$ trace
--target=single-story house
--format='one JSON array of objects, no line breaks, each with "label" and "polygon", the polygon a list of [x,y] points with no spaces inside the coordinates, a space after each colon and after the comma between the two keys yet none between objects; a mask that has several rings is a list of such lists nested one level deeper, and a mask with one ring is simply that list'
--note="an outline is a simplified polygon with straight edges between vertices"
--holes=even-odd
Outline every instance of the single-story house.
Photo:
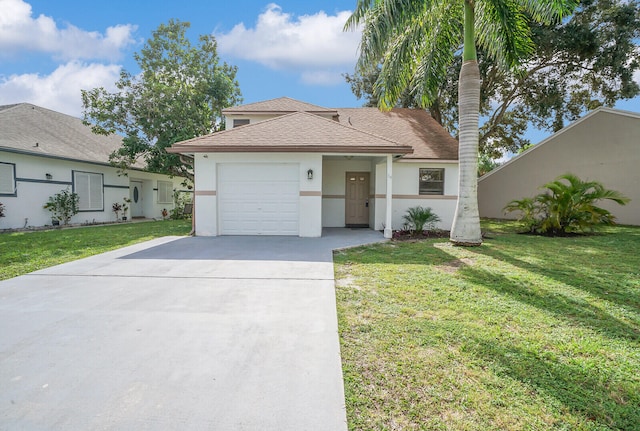
[{"label": "single-story house", "polygon": [[589,113],[580,119],[515,157],[503,165],[481,177],[478,182],[478,196],[480,216],[492,218],[516,218],[518,213],[504,214],[503,209],[510,200],[531,197],[541,192],[539,187],[566,173],[573,173],[583,180],[602,182],[606,188],[619,191],[632,200],[624,206],[605,201],[600,202],[601,206],[611,211],[617,218],[619,224],[640,225],[640,114],[602,107]]},{"label": "single-story house", "polygon": [[440,218],[439,228],[450,230],[457,200],[458,172],[458,143],[425,110],[395,109],[383,113],[375,108],[326,108],[284,97],[225,109],[226,130],[174,144],[168,151],[193,156],[195,161],[195,234],[205,236],[228,235],[293,235],[303,237],[320,237],[323,227],[367,227],[383,231],[388,238],[393,230],[404,226],[403,216],[408,208],[416,206],[431,207]]},{"label": "single-story house", "polygon": [[109,163],[109,155],[121,145],[122,138],[117,135],[105,136],[95,134],[77,118],[26,103],[19,104],[0,106],[0,201],[5,207],[5,217],[0,218],[0,229],[24,228],[51,225],[51,213],[43,207],[50,197],[66,189],[79,195],[79,213],[71,218],[71,223],[97,223],[115,221],[116,216],[111,207],[115,203],[123,204],[125,198],[131,199],[128,218],[161,218],[163,208],[173,209],[173,191],[184,189],[181,178],[147,172],[140,167],[132,167],[125,176]]}]

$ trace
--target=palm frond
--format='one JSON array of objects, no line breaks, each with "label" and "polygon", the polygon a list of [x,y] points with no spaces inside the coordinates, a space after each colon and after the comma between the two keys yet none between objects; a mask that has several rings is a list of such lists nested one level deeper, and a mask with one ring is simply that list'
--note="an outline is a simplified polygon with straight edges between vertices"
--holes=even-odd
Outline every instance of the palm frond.
[{"label": "palm frond", "polygon": [[478,45],[482,47],[494,58],[508,68],[516,66],[520,60],[530,55],[534,47],[531,37],[528,19],[524,9],[513,0],[486,0],[476,3],[476,37]]},{"label": "palm frond", "polygon": [[520,0],[516,2],[523,6],[525,11],[530,14],[534,21],[545,24],[552,24],[557,22],[571,14],[579,4],[579,0]]}]

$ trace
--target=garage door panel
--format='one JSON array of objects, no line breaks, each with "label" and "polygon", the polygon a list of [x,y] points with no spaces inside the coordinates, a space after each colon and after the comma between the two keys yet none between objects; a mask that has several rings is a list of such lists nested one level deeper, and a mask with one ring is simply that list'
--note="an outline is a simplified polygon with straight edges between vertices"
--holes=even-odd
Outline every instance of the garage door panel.
[{"label": "garage door panel", "polygon": [[294,164],[221,164],[219,167],[218,192],[220,233],[234,235],[298,235],[299,229],[299,166]]}]

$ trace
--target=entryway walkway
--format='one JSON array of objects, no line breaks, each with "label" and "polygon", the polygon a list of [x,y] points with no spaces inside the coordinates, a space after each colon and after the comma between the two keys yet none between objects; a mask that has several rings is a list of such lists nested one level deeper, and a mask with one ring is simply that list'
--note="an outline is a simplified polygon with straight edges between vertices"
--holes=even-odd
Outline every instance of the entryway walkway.
[{"label": "entryway walkway", "polygon": [[0,282],[0,422],[3,429],[38,430],[100,429],[127,430],[342,430],[347,430],[339,348],[331,249],[382,241],[382,234],[370,230],[328,229],[322,238],[264,237],[242,237],[192,238],[166,237]]}]

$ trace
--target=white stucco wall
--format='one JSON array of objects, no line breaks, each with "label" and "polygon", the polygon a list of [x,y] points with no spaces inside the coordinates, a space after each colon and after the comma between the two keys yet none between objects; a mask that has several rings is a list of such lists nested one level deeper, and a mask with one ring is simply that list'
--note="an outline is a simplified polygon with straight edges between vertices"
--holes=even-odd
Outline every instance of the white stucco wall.
[{"label": "white stucco wall", "polygon": [[[103,184],[104,207],[102,211],[83,211],[72,217],[70,223],[86,223],[115,221],[116,217],[111,205],[116,202],[122,203],[124,199],[130,197],[129,183],[132,178],[142,180],[147,186],[144,192],[144,216],[150,218],[160,218],[162,208],[173,209],[173,204],[161,204],[157,202],[157,180],[171,181],[175,189],[182,190],[182,178],[170,178],[164,175],[132,170],[128,171],[128,176],[119,176],[116,168],[109,166],[0,151],[0,160],[5,163],[15,164],[16,176],[16,196],[0,196],[0,201],[5,205],[5,217],[0,218],[0,229],[19,228],[51,225],[51,213],[43,207],[51,196],[67,188],[73,190],[73,171],[79,171],[103,174]],[[46,178],[46,173],[52,174],[51,181]]]},{"label": "white stucco wall", "polygon": [[[383,228],[386,211],[386,165],[381,157],[356,157],[343,160],[339,157],[324,157],[319,154],[247,153],[209,153],[195,155],[196,186],[196,234],[202,236],[213,236],[221,234],[218,223],[219,209],[217,205],[218,177],[218,166],[224,163],[294,163],[299,165],[300,191],[299,212],[300,216],[299,237],[321,237],[322,227],[345,227],[345,184],[346,172],[370,172],[370,211],[371,227],[379,231]],[[441,219],[438,228],[450,230],[455,209],[457,195],[458,167],[457,163],[404,162],[398,161],[393,164],[393,204],[392,229],[400,229],[404,223],[402,218],[408,208],[415,206],[431,207]],[[419,168],[445,168],[445,192],[444,196],[434,195],[419,195]],[[307,169],[314,169],[314,180],[307,179]]]},{"label": "white stucco wall", "polygon": [[[218,168],[220,164],[229,163],[293,163],[299,166],[300,199],[299,204],[299,237],[320,237],[322,232],[322,201],[321,197],[322,187],[322,154],[248,153],[204,153],[195,155],[195,187],[196,203],[195,207],[196,221],[196,236],[215,236],[220,234],[220,227],[218,222],[219,210],[217,203],[218,179]],[[312,181],[307,178],[307,172],[310,168],[314,172]]]},{"label": "white stucco wall", "polygon": [[[415,206],[430,207],[438,215],[441,221],[436,227],[446,230],[451,230],[457,197],[458,167],[457,163],[436,163],[407,161],[398,161],[393,164],[393,201],[392,230],[401,229],[404,223],[403,217],[407,209]],[[445,168],[444,195],[419,195],[419,172],[420,168]],[[376,165],[376,179],[375,220],[374,229],[379,230],[384,228],[386,209],[386,164],[383,162]]]}]

